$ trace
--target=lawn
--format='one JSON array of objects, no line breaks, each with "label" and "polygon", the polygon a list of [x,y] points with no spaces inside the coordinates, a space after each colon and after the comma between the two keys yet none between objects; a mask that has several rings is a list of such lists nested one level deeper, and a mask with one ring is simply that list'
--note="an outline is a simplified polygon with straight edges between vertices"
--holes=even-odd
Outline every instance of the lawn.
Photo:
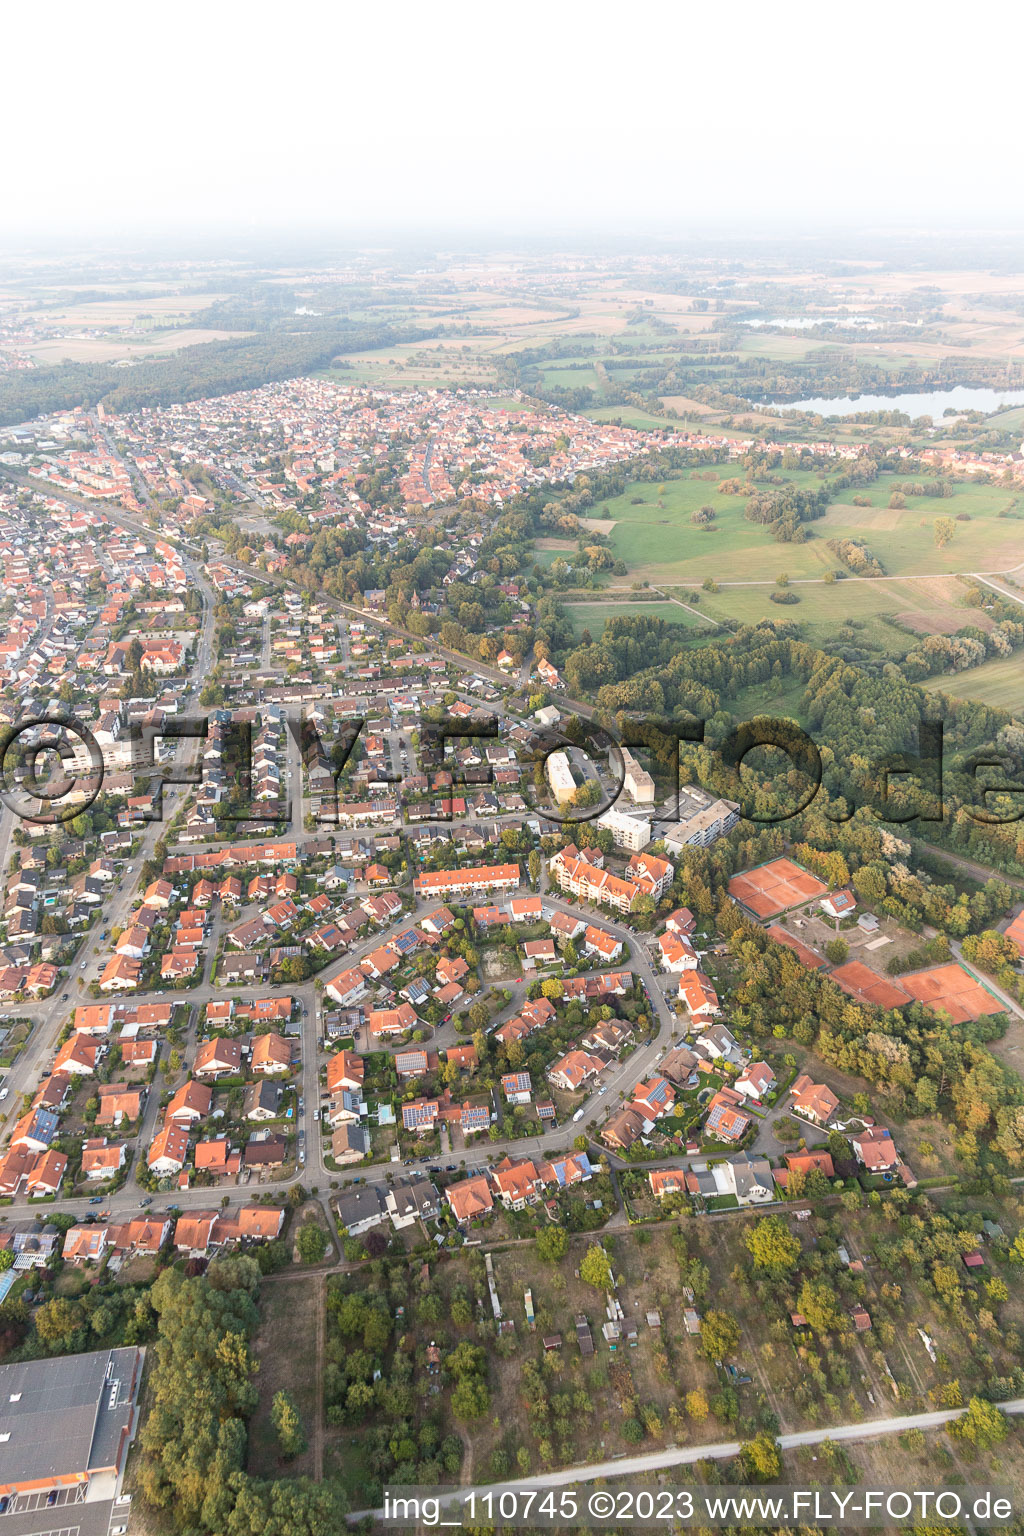
[{"label": "lawn", "polygon": [[805,690],[804,685],[799,679],[785,678],[774,678],[762,683],[750,685],[728,700],[725,706],[737,720],[748,720],[760,715],[797,720],[801,724],[806,724],[806,719],[802,712],[802,701]]}]

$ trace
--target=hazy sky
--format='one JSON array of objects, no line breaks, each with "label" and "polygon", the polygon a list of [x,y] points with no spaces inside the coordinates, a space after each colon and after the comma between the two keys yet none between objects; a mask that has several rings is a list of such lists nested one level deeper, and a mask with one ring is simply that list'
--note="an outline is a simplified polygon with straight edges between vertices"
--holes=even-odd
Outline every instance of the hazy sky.
[{"label": "hazy sky", "polygon": [[238,4],[231,0],[144,7],[117,2],[98,7],[9,8],[5,20],[3,224],[9,237],[180,230],[330,228],[354,235],[373,227],[409,232],[472,229],[681,233],[711,227],[901,224],[953,227],[1021,225],[1018,89],[1021,8],[1000,7],[999,25],[970,40],[971,15],[907,0],[839,7],[820,4],[600,5],[569,0],[382,5]]}]

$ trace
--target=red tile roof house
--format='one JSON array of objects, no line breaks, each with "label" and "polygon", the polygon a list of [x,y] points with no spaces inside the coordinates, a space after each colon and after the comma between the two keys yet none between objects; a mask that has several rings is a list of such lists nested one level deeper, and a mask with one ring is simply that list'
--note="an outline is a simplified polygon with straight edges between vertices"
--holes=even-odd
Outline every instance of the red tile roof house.
[{"label": "red tile roof house", "polygon": [[691,1016],[696,1020],[706,1020],[721,1012],[716,991],[706,976],[697,971],[684,971],[680,976],[678,987],[678,996],[683,1002]]},{"label": "red tile roof house", "polygon": [[737,1107],[743,1102],[742,1096],[728,1088],[721,1088],[708,1103],[705,1125],[706,1131],[716,1139],[723,1141],[740,1141],[752,1122],[751,1117]]},{"label": "red tile roof house", "polygon": [[98,1058],[105,1048],[100,1044],[83,1039],[77,1032],[72,1034],[59,1051],[54,1061],[53,1071],[69,1074],[91,1075],[95,1072]]},{"label": "red tile roof house", "polygon": [[119,1043],[122,1055],[122,1060],[125,1066],[148,1067],[156,1060],[157,1050],[157,1042],[153,1040],[122,1039]]},{"label": "red tile roof house", "polygon": [[650,1171],[649,1180],[652,1193],[656,1198],[661,1199],[668,1195],[685,1193],[685,1169],[663,1169]]},{"label": "red tile roof house", "polygon": [[366,976],[377,979],[387,974],[399,965],[399,957],[390,949],[385,946],[381,946],[363,959],[360,964],[360,968]]},{"label": "red tile roof house", "polygon": [[896,1169],[901,1161],[889,1131],[879,1127],[871,1127],[852,1136],[851,1143],[855,1153],[862,1165],[870,1172],[883,1172]]},{"label": "red tile roof house", "polygon": [[464,990],[458,982],[452,982],[438,989],[435,993],[436,1000],[445,1008],[451,1008],[464,994]]},{"label": "red tile roof house", "polygon": [[365,1075],[365,1066],[362,1056],[346,1050],[342,1050],[330,1058],[327,1063],[327,1088],[329,1093],[335,1094],[345,1089],[352,1091],[361,1091]]},{"label": "red tile roof house", "polygon": [[215,1139],[196,1142],[194,1149],[194,1165],[197,1171],[205,1171],[214,1174],[238,1173],[240,1166],[240,1152],[232,1149],[226,1135]]},{"label": "red tile roof house", "polygon": [[448,1188],[445,1197],[459,1225],[488,1214],[493,1208],[493,1199],[488,1179],[483,1175],[459,1181]]},{"label": "red tile roof house", "polygon": [[822,1172],[828,1179],[834,1177],[834,1166],[831,1154],[826,1151],[814,1151],[786,1155],[785,1159],[788,1171],[808,1173],[812,1171]]},{"label": "red tile roof house", "polygon": [[325,990],[329,996],[343,1006],[348,1006],[360,1000],[366,995],[367,979],[365,974],[361,969],[349,968],[338,973],[326,986]]},{"label": "red tile roof house", "polygon": [[451,957],[443,956],[438,962],[436,968],[436,980],[444,985],[454,982],[461,982],[468,973],[469,969],[467,962],[461,956]]},{"label": "red tile roof house", "polygon": [[576,1091],[591,1079],[597,1077],[604,1069],[605,1063],[599,1058],[578,1050],[569,1052],[548,1069],[547,1075],[551,1083],[568,1091]]},{"label": "red tile roof house", "polygon": [[174,1231],[174,1246],[180,1252],[184,1252],[197,1256],[204,1256],[208,1248],[212,1231],[218,1218],[218,1212],[214,1210],[187,1213],[178,1218]]},{"label": "red tile roof house", "polygon": [[199,962],[199,955],[197,949],[175,948],[161,958],[161,975],[162,979],[178,980],[193,974],[197,969]]},{"label": "red tile roof house", "polygon": [[104,1138],[89,1138],[83,1143],[82,1156],[82,1173],[88,1180],[99,1180],[113,1177],[125,1164],[125,1146],[121,1144],[111,1144]]},{"label": "red tile roof house", "polygon": [[35,1198],[55,1194],[59,1191],[67,1167],[68,1159],[66,1155],[53,1149],[37,1158],[27,1176],[26,1185],[29,1196]]},{"label": "red tile roof house", "polygon": [[621,953],[623,946],[621,940],[607,930],[591,925],[586,928],[583,938],[583,947],[585,952],[607,962],[613,962]]},{"label": "red tile roof house", "polygon": [[657,939],[663,968],[671,973],[679,973],[689,970],[696,970],[699,966],[699,956],[689,940],[667,931]]},{"label": "red tile roof house", "polygon": [[158,1132],[150,1146],[147,1159],[148,1165],[152,1172],[162,1176],[180,1172],[186,1160],[189,1140],[187,1130],[171,1121],[167,1121],[162,1129]]},{"label": "red tile roof house", "polygon": [[766,1062],[756,1062],[748,1065],[733,1084],[735,1090],[754,1102],[758,1103],[776,1086],[776,1076]]},{"label": "red tile roof house", "polygon": [[690,937],[696,929],[696,920],[690,909],[683,907],[670,914],[666,921],[666,926],[668,930],[678,937]]},{"label": "red tile roof house", "polygon": [[397,1009],[371,1010],[368,1016],[367,1023],[370,1034],[377,1037],[399,1034],[416,1027],[420,1023],[418,1016],[408,1003],[403,1002]]},{"label": "red tile roof house", "polygon": [[110,1243],[116,1252],[128,1252],[157,1254],[170,1237],[172,1226],[170,1217],[155,1217],[139,1216],[119,1226],[112,1226],[109,1230]]},{"label": "red tile roof house", "polygon": [[209,1114],[212,1103],[212,1090],[208,1085],[190,1080],[182,1085],[172,1097],[167,1107],[167,1120],[190,1125]]},{"label": "red tile roof house", "polygon": [[542,1196],[543,1186],[534,1163],[530,1160],[513,1161],[507,1156],[491,1170],[492,1184],[507,1209],[521,1210],[529,1203],[536,1203]]},{"label": "red tile roof house", "polygon": [[539,965],[553,964],[557,958],[557,953],[553,939],[541,939],[526,942],[521,946],[525,968],[532,969]]},{"label": "red tile roof house", "polygon": [[212,1233],[214,1241],[224,1244],[244,1239],[267,1241],[277,1238],[280,1234],[284,1221],[284,1211],[275,1207],[240,1206],[235,1213],[227,1212],[220,1215]]},{"label": "red tile roof house", "polygon": [[125,1122],[133,1122],[139,1119],[146,1092],[140,1087],[130,1087],[126,1082],[99,1085],[98,1092],[100,1107],[96,1120],[98,1126],[110,1125],[116,1127]]},{"label": "red tile roof house", "polygon": [[587,924],[584,919],[560,912],[554,912],[551,917],[549,924],[550,929],[559,942],[563,943],[573,939],[586,930]]},{"label": "red tile roof house", "polygon": [[819,1125],[826,1124],[840,1104],[837,1096],[825,1085],[816,1085],[808,1075],[802,1073],[794,1082],[792,1088],[791,1108],[794,1113]]},{"label": "red tile roof house", "polygon": [[236,1039],[213,1038],[200,1045],[197,1051],[193,1068],[194,1075],[201,1077],[217,1077],[237,1074],[241,1069],[241,1043]]},{"label": "red tile roof house", "polygon": [[516,1105],[525,1105],[530,1102],[532,1095],[532,1084],[529,1072],[518,1072],[502,1075],[501,1080],[501,1087],[507,1102]]},{"label": "red tile roof house", "polygon": [[292,1041],[273,1031],[255,1038],[252,1049],[251,1066],[253,1071],[271,1075],[289,1073],[292,1066]]}]

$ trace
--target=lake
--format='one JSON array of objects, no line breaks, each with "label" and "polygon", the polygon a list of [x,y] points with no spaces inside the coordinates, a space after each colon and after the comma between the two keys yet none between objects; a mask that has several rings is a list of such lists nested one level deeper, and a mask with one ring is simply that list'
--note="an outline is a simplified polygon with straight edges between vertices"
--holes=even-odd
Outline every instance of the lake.
[{"label": "lake", "polygon": [[[752,328],[771,326],[789,330],[809,329],[818,326],[829,326],[839,329],[877,330],[882,328],[882,322],[862,313],[843,316],[827,315],[795,317],[744,318],[741,323]],[[885,320],[886,327],[920,327],[921,321]]]},{"label": "lake", "polygon": [[777,399],[765,402],[781,409],[792,409],[818,414],[824,417],[841,417],[860,412],[900,410],[913,419],[927,414],[938,421],[948,407],[958,411],[975,410],[988,413],[996,411],[1000,406],[1024,405],[1024,388],[1003,391],[981,387],[957,386],[946,390],[889,395],[863,394],[857,397],[813,398],[791,401]]}]

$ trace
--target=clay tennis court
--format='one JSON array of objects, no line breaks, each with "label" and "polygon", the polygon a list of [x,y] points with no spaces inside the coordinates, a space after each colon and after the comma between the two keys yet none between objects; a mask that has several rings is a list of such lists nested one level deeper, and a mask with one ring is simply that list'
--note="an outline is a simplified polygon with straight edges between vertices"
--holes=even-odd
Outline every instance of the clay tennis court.
[{"label": "clay tennis court", "polygon": [[760,918],[770,917],[827,893],[828,886],[788,858],[780,858],[735,876],[729,882],[728,891],[731,896]]},{"label": "clay tennis court", "polygon": [[830,976],[846,993],[860,1003],[885,1009],[897,1008],[911,1002],[911,995],[895,982],[878,974],[861,961],[851,960],[831,971]]},{"label": "clay tennis court", "polygon": [[767,930],[768,934],[777,942],[792,950],[797,957],[804,966],[811,969],[818,969],[826,964],[824,957],[792,935],[779,924],[773,924]]},{"label": "clay tennis court", "polygon": [[1024,909],[1013,920],[1005,931],[1005,936],[1014,943],[1022,959],[1024,959]]},{"label": "clay tennis court", "polygon": [[939,1008],[948,1014],[954,1023],[960,1023],[986,1015],[1005,1011],[1003,1006],[981,983],[977,981],[958,963],[953,962],[945,965],[914,973],[901,978],[902,984],[912,997],[934,1008]]}]

